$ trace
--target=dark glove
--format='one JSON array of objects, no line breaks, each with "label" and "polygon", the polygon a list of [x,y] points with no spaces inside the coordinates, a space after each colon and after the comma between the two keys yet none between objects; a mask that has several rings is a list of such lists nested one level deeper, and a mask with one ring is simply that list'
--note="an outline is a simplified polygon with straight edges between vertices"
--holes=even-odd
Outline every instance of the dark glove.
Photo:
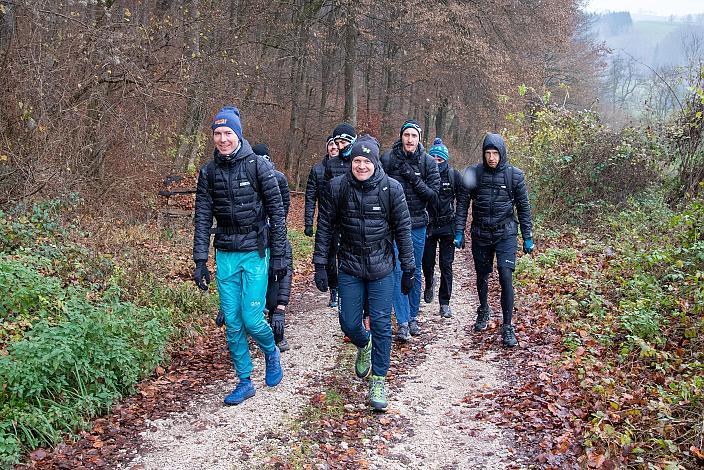
[{"label": "dark glove", "polygon": [[410,183],[415,182],[418,178],[413,169],[407,162],[403,161],[404,162],[399,163],[398,167],[400,174],[404,179]]},{"label": "dark glove", "polygon": [[309,237],[313,237],[314,233],[313,231],[313,227],[309,225],[306,225],[304,230],[304,234]]},{"label": "dark glove", "polygon": [[464,231],[458,230],[457,230],[455,234],[454,243],[455,247],[459,249],[463,249],[465,246],[465,238]]},{"label": "dark glove", "polygon": [[286,275],[288,271],[288,267],[286,264],[285,260],[280,257],[272,257],[270,264],[270,271],[274,281],[278,281],[282,279]]},{"label": "dark glove", "polygon": [[206,265],[206,261],[197,261],[193,276],[194,281],[198,288],[202,290],[207,291],[208,289],[208,285],[211,281],[210,274],[208,270]]},{"label": "dark glove", "polygon": [[524,253],[529,254],[534,251],[534,243],[531,238],[524,240],[523,245],[523,249]]},{"label": "dark glove", "polygon": [[272,273],[271,278],[272,276],[273,281],[277,282],[281,281],[285,278],[288,273],[288,268],[284,268],[286,269],[273,270],[272,268]]},{"label": "dark glove", "polygon": [[215,320],[216,326],[220,327],[224,325],[225,322],[224,313],[222,310],[223,309],[219,309]]},{"label": "dark glove", "polygon": [[316,264],[315,269],[314,280],[317,288],[322,292],[326,292],[328,289],[328,279],[327,272],[324,265]]},{"label": "dark glove", "polygon": [[276,337],[281,337],[284,333],[284,325],[285,311],[277,307],[271,317],[271,327],[273,332]]},{"label": "dark glove", "polygon": [[410,292],[413,284],[414,278],[414,271],[403,271],[401,279],[401,293],[404,295],[408,295]]}]

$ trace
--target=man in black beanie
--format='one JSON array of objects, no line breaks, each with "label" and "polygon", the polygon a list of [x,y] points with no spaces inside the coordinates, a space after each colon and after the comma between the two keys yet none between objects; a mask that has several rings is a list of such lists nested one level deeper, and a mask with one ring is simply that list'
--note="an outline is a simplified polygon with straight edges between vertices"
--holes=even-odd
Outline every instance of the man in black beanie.
[{"label": "man in black beanie", "polygon": [[[369,377],[369,403],[374,410],[385,411],[388,405],[385,384],[385,377],[389,368],[392,337],[390,300],[395,286],[393,241],[397,244],[399,253],[396,257],[404,270],[400,289],[407,294],[411,287],[414,267],[409,215],[402,187],[397,181],[387,177],[378,160],[379,150],[377,141],[369,136],[364,136],[351,146],[351,170],[333,179],[330,184],[330,197],[325,200],[326,208],[319,217],[314,256],[316,286],[323,292],[329,287],[325,268],[332,230],[340,230],[339,271],[340,306],[339,317],[341,328],[357,348],[355,367],[356,375],[361,378]],[[365,308],[369,311],[371,332],[367,331],[361,323]]]},{"label": "man in black beanie", "polygon": [[420,142],[422,131],[420,124],[414,120],[407,120],[400,129],[399,138],[392,147],[381,159],[381,164],[388,175],[400,182],[403,188],[411,218],[413,247],[415,263],[414,280],[409,294],[405,295],[400,291],[402,272],[400,264],[396,264],[396,287],[393,299],[393,303],[397,324],[397,340],[404,342],[410,340],[410,336],[420,335],[420,328],[417,321],[420,303],[422,276],[422,259],[426,235],[426,228],[429,222],[427,206],[437,204],[438,194],[440,190],[441,179],[435,159],[426,153]]},{"label": "man in black beanie", "polygon": [[[339,154],[339,149],[334,139],[334,134],[327,137],[326,146],[326,154],[321,161],[312,166],[307,181],[305,193],[305,212],[304,210],[305,235],[311,238],[314,234],[313,227],[316,203],[317,201],[319,213],[322,206],[322,201],[326,184],[325,175],[328,162],[331,158],[336,158]],[[338,243],[336,238],[331,245],[331,252],[327,269],[330,291],[330,296],[329,307],[335,308],[338,306],[337,283],[337,264],[335,254]]]}]

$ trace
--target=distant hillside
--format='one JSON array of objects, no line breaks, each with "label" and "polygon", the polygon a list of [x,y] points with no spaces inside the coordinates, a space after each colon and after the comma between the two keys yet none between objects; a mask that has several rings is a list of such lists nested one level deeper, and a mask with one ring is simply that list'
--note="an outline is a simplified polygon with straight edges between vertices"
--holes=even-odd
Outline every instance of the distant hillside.
[{"label": "distant hillside", "polygon": [[686,65],[692,58],[700,60],[704,58],[704,19],[700,16],[691,17],[691,21],[677,21],[673,19],[651,19],[644,21],[635,20],[628,12],[618,12],[599,15],[595,18],[593,29],[599,40],[603,41],[615,52],[624,51],[652,67]]}]

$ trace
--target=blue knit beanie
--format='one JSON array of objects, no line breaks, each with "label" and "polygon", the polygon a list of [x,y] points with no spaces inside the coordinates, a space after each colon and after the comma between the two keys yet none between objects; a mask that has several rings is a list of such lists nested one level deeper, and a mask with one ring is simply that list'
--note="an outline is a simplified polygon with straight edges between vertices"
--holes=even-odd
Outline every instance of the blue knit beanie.
[{"label": "blue knit beanie", "polygon": [[443,143],[441,138],[436,137],[428,153],[434,157],[440,157],[447,161],[449,160],[449,153],[447,147]]},{"label": "blue knit beanie", "polygon": [[211,127],[213,131],[219,127],[228,127],[237,135],[239,140],[242,141],[242,129],[239,110],[233,106],[227,106],[222,108],[214,118]]},{"label": "blue knit beanie", "polygon": [[422,128],[419,122],[413,119],[410,119],[405,121],[400,130],[399,136],[402,136],[404,131],[409,128],[414,129],[417,131],[419,136],[422,136]]}]

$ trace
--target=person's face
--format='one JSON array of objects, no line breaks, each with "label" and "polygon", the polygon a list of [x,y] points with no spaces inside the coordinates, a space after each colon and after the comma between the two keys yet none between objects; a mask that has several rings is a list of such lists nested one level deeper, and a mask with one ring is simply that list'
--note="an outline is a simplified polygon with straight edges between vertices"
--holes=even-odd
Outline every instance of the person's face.
[{"label": "person's face", "polygon": [[484,157],[487,164],[490,168],[495,168],[498,166],[500,159],[500,155],[498,150],[492,149],[487,149],[485,152]]},{"label": "person's face", "polygon": [[401,135],[403,148],[406,152],[411,153],[415,152],[418,147],[420,135],[416,129],[408,128],[403,131],[402,136]]},{"label": "person's face", "polygon": [[339,155],[339,150],[337,145],[334,141],[330,141],[327,145],[327,154],[331,157],[335,157]]},{"label": "person's face", "polygon": [[442,164],[442,163],[446,161],[441,157],[437,156],[435,156],[435,159],[438,165]]},{"label": "person's face", "polygon": [[344,151],[350,144],[351,143],[343,139],[336,139],[335,142],[339,151],[340,152]]},{"label": "person's face", "polygon": [[356,156],[352,161],[352,172],[355,178],[359,181],[365,181],[374,174],[374,165],[372,161],[364,157],[360,156]]},{"label": "person's face", "polygon": [[215,129],[213,133],[213,139],[216,147],[222,155],[230,155],[239,146],[239,139],[233,130],[228,127],[221,126]]}]

